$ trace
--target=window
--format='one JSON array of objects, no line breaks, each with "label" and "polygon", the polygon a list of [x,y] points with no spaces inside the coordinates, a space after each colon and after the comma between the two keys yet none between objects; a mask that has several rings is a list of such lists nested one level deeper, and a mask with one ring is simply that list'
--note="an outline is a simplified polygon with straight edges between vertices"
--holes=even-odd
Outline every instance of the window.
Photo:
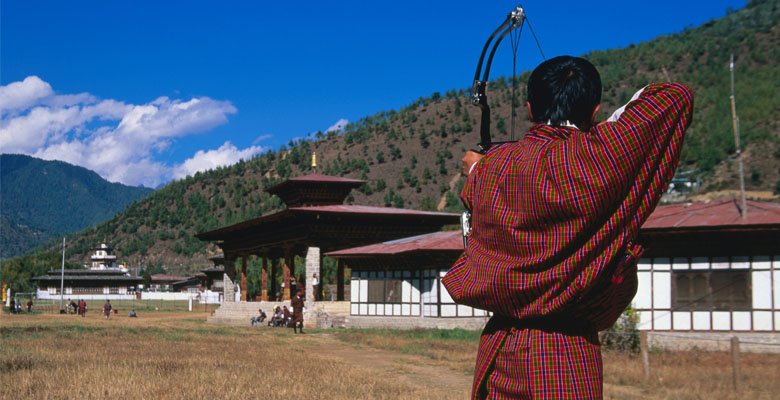
[{"label": "window", "polygon": [[751,300],[751,294],[749,286],[748,271],[723,270],[719,271],[673,272],[673,309],[678,310],[714,310],[719,311],[742,310],[750,310]]},{"label": "window", "polygon": [[368,303],[401,303],[401,295],[402,281],[399,279],[368,279]]}]

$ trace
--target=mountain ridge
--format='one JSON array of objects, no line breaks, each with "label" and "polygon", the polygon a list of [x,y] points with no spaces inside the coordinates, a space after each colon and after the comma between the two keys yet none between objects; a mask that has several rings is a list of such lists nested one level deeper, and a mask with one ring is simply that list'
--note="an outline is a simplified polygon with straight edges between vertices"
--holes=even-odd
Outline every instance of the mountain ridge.
[{"label": "mountain ridge", "polygon": [[0,180],[2,184],[0,202],[3,217],[0,223],[2,238],[0,242],[0,257],[7,258],[20,254],[52,238],[81,230],[110,218],[123,209],[130,202],[141,199],[153,190],[133,187],[107,181],[91,170],[59,161],[47,161],[24,155],[14,154],[0,154]]}]

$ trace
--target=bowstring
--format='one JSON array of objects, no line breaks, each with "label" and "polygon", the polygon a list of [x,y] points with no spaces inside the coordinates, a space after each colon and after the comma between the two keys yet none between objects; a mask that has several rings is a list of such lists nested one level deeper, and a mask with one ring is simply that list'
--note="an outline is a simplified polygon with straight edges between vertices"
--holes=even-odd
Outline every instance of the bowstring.
[{"label": "bowstring", "polygon": [[528,21],[527,15],[525,18],[525,22],[527,22],[530,30],[539,50],[544,60],[546,61],[546,58],[544,54],[540,44],[537,37],[534,32],[529,20]]},{"label": "bowstring", "polygon": [[510,140],[514,142],[515,116],[516,100],[516,96],[515,92],[517,84],[516,79],[516,63],[517,51],[521,34],[523,27],[523,23],[521,23],[519,28],[510,37],[513,55],[512,86],[511,96],[510,121]]}]

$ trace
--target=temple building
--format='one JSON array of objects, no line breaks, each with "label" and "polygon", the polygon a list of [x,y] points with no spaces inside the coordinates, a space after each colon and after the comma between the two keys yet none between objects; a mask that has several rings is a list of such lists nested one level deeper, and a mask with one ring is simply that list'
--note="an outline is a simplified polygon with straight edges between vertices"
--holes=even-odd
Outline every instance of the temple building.
[{"label": "temple building", "polygon": [[[315,174],[311,174],[286,180],[264,191],[276,195],[286,204],[286,209],[232,225],[195,235],[201,240],[214,242],[223,250],[225,271],[223,287],[225,291],[225,300],[230,302],[233,285],[240,285],[241,301],[247,301],[246,266],[247,257],[253,256],[262,257],[262,293],[257,293],[262,300],[273,299],[278,291],[283,299],[289,299],[291,268],[296,255],[306,257],[306,274],[298,279],[305,282],[306,301],[314,301],[315,295],[312,285],[315,273],[322,280],[322,256],[324,252],[332,251],[438,231],[445,225],[458,223],[459,216],[451,213],[433,212],[394,208],[342,204],[350,191],[363,185],[366,181]],[[344,300],[344,267],[339,263],[336,279],[337,287],[336,300]],[[274,278],[279,275],[279,267],[285,288],[278,287]],[[233,268],[239,257],[242,261],[241,267]]]},{"label": "temple building", "polygon": [[108,243],[101,243],[92,249],[90,260],[91,264],[85,264],[86,269],[70,269],[66,270],[54,269],[48,271],[46,275],[40,276],[30,279],[37,284],[37,299],[60,298],[60,288],[62,284],[64,296],[86,299],[134,299],[137,295],[137,291],[143,280],[139,277],[132,277],[124,264],[117,264],[113,249]]}]

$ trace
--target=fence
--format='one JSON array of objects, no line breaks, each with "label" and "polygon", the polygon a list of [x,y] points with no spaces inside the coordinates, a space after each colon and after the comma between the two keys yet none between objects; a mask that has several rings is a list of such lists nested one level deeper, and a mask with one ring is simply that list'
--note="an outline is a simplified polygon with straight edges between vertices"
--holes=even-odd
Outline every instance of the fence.
[{"label": "fence", "polygon": [[[146,300],[133,299],[131,300],[111,300],[112,307],[119,313],[128,313],[133,309],[138,312],[145,311],[189,311],[189,300],[166,300],[162,299]],[[33,311],[47,313],[60,313],[60,299],[33,299]],[[213,304],[199,303],[193,300],[192,305],[192,312],[197,312],[210,313],[219,308],[220,304]],[[105,300],[85,300],[87,307],[87,312],[102,312],[103,305],[105,304]],[[63,304],[65,308],[70,301],[78,302],[79,297],[73,297],[69,299],[67,297]],[[26,311],[26,300],[23,304],[22,309]]]},{"label": "fence", "polygon": [[[664,338],[672,338],[678,340],[692,340],[697,342],[694,348],[698,348],[703,341],[720,342],[720,347],[724,347],[727,342],[731,360],[732,390],[736,392],[740,392],[742,379],[740,355],[741,353],[741,345],[755,346],[760,350],[767,348],[771,348],[772,352],[780,352],[780,342],[764,342],[752,340],[745,340],[733,335],[729,338],[723,337],[718,338],[716,337],[700,335],[689,335],[661,333],[659,337]],[[655,338],[648,338],[648,331],[638,331],[640,359],[642,363],[645,381],[652,377],[652,369],[649,354],[651,343]],[[618,341],[618,343],[629,343],[637,336],[637,332],[617,332],[611,331],[602,335],[602,337],[611,336],[623,337],[623,341]],[[630,348],[622,348],[619,350],[629,350]]]}]

